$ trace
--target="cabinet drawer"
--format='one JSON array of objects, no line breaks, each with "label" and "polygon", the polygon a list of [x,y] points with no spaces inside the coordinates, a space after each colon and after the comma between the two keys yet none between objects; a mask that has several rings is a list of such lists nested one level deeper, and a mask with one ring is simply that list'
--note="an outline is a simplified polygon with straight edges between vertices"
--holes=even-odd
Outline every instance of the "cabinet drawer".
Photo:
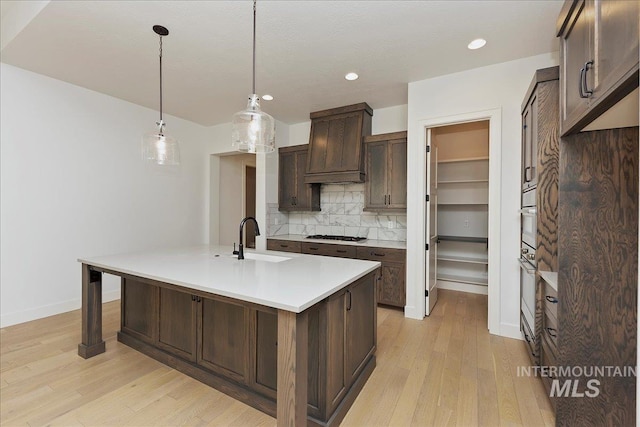
[{"label": "cabinet drawer", "polygon": [[554,319],[557,319],[557,312],[558,302],[557,291],[550,286],[547,282],[543,281],[544,285],[543,292],[544,292],[543,297],[543,304],[544,310],[548,312]]},{"label": "cabinet drawer", "polygon": [[557,340],[558,330],[557,319],[550,314],[548,310],[544,309],[544,317],[542,334],[549,343],[553,345],[554,348],[557,348]]},{"label": "cabinet drawer", "polygon": [[301,242],[301,252],[304,254],[308,254],[330,256],[348,258],[356,258],[356,248],[353,246],[315,243]]},{"label": "cabinet drawer", "polygon": [[404,263],[406,258],[406,251],[403,249],[397,249],[373,247],[357,247],[357,258],[364,260],[396,262],[400,262]]},{"label": "cabinet drawer", "polygon": [[290,252],[301,253],[301,242],[295,241],[283,240],[267,239],[267,250]]},{"label": "cabinet drawer", "polygon": [[521,331],[525,339],[525,343],[527,347],[527,352],[531,361],[533,365],[539,365],[539,358],[537,346],[537,341],[535,336],[532,332],[523,313],[521,312],[520,318],[521,324]]}]

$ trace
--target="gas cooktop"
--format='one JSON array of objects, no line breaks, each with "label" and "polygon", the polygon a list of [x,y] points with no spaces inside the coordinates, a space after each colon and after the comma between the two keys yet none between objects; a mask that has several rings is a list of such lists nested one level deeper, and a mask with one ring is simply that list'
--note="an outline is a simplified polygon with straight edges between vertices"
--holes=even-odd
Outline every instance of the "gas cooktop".
[{"label": "gas cooktop", "polygon": [[330,235],[309,235],[311,236],[307,236],[307,238],[312,239],[337,240],[344,241],[360,241],[368,239],[365,237],[348,236]]}]

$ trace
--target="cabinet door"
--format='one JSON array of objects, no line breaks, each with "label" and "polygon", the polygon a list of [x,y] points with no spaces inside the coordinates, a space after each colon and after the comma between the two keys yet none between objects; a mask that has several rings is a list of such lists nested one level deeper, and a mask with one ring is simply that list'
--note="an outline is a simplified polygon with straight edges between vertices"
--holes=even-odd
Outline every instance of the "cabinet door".
[{"label": "cabinet door", "polygon": [[296,191],[296,157],[297,153],[293,152],[279,153],[279,181],[278,185],[279,189],[279,210],[293,210],[295,202],[294,196]]},{"label": "cabinet door", "polygon": [[121,318],[122,331],[128,333],[139,339],[151,343],[155,343],[157,336],[157,303],[158,287],[132,279],[122,279]]},{"label": "cabinet door", "polygon": [[396,140],[388,142],[388,171],[387,175],[388,181],[388,207],[395,209],[406,209],[407,201],[407,144],[406,140]]},{"label": "cabinet door", "polygon": [[[593,25],[593,5],[592,0],[579,0],[562,36],[561,49],[562,56],[561,75],[562,92],[561,97],[561,115],[563,132],[567,129],[567,124],[576,120],[586,112],[588,106],[585,98],[581,97],[580,89],[585,65],[591,58],[590,50],[591,42],[591,29]],[[587,72],[587,77],[593,78],[593,71]],[[592,79],[589,87],[593,87]]]},{"label": "cabinet door", "polygon": [[248,309],[241,305],[219,300],[200,298],[200,323],[199,328],[198,363],[214,372],[218,372],[239,382],[244,382],[246,373],[246,363],[248,351]]},{"label": "cabinet door", "polygon": [[160,288],[159,293],[159,319],[158,344],[161,348],[187,360],[196,361],[196,312],[197,306],[193,296],[188,293],[165,288]]},{"label": "cabinet door", "polygon": [[405,306],[406,291],[405,290],[405,265],[400,263],[383,263],[382,265],[377,287],[378,303],[401,307]]},{"label": "cabinet door", "polygon": [[307,157],[307,149],[295,152],[295,182],[294,207],[296,211],[320,211],[320,184],[306,184],[304,181],[306,171]]},{"label": "cabinet door", "polygon": [[366,156],[366,172],[365,195],[365,208],[378,209],[385,209],[387,205],[387,144],[384,140],[380,142],[375,142],[367,143],[365,148]]},{"label": "cabinet door", "polygon": [[531,162],[531,108],[529,103],[522,114],[522,157],[522,190],[528,189],[529,185]]},{"label": "cabinet door", "polygon": [[256,348],[255,361],[256,365],[255,380],[258,385],[272,391],[272,396],[276,397],[277,383],[277,314],[269,312],[265,312],[258,310],[256,312]]},{"label": "cabinet door", "polygon": [[375,349],[376,339],[376,303],[374,275],[370,274],[359,280],[348,288],[345,295],[346,299],[346,322],[345,337],[346,347],[345,352],[346,384],[351,385],[364,366]]},{"label": "cabinet door", "polygon": [[[595,55],[593,59],[597,68],[597,73],[590,71],[588,76],[591,81],[595,80],[593,98],[600,98],[608,95],[625,77],[633,69],[638,70],[639,30],[639,17],[640,1],[622,1],[602,0],[595,3],[597,24],[595,26]],[[637,87],[637,78],[635,83]]]}]

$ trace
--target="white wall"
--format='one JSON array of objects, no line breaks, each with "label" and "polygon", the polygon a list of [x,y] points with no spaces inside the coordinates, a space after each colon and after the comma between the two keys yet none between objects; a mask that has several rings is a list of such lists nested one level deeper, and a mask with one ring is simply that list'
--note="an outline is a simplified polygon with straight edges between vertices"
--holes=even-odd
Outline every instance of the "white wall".
[{"label": "white wall", "polygon": [[407,299],[406,316],[422,319],[424,311],[424,221],[422,216],[425,190],[423,179],[413,179],[424,176],[425,166],[421,162],[423,155],[417,123],[442,117],[496,109],[501,109],[502,141],[500,212],[501,222],[500,291],[499,328],[490,332],[506,336],[519,337],[519,273],[517,259],[519,248],[519,218],[518,214],[520,190],[519,184],[520,170],[520,106],[535,70],[559,64],[556,55],[546,54],[443,76],[409,84],[408,115],[408,198],[407,225],[408,230],[407,251]]},{"label": "white wall", "polygon": [[[179,139],[183,164],[175,171],[143,165],[140,152],[141,135],[154,129],[159,113],[114,98],[4,64],[0,64],[1,120],[0,146],[1,174],[0,200],[1,268],[0,273],[1,325],[6,326],[81,307],[81,268],[78,257],[142,250],[151,248],[205,243],[207,234],[206,201],[207,163],[202,157],[207,128],[177,118],[166,117],[168,133]],[[104,280],[105,300],[119,297],[119,281],[112,276]]]}]

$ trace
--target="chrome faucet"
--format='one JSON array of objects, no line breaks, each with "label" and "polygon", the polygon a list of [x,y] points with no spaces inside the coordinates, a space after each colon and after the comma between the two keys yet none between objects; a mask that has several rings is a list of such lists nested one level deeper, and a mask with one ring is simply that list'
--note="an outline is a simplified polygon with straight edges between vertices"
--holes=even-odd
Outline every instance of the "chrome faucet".
[{"label": "chrome faucet", "polygon": [[239,228],[239,242],[238,251],[234,250],[233,253],[238,255],[238,259],[240,260],[244,259],[244,255],[243,248],[244,248],[243,241],[243,229],[245,224],[248,220],[252,220],[255,224],[255,237],[260,235],[259,227],[257,221],[254,217],[245,217],[241,222]]}]

